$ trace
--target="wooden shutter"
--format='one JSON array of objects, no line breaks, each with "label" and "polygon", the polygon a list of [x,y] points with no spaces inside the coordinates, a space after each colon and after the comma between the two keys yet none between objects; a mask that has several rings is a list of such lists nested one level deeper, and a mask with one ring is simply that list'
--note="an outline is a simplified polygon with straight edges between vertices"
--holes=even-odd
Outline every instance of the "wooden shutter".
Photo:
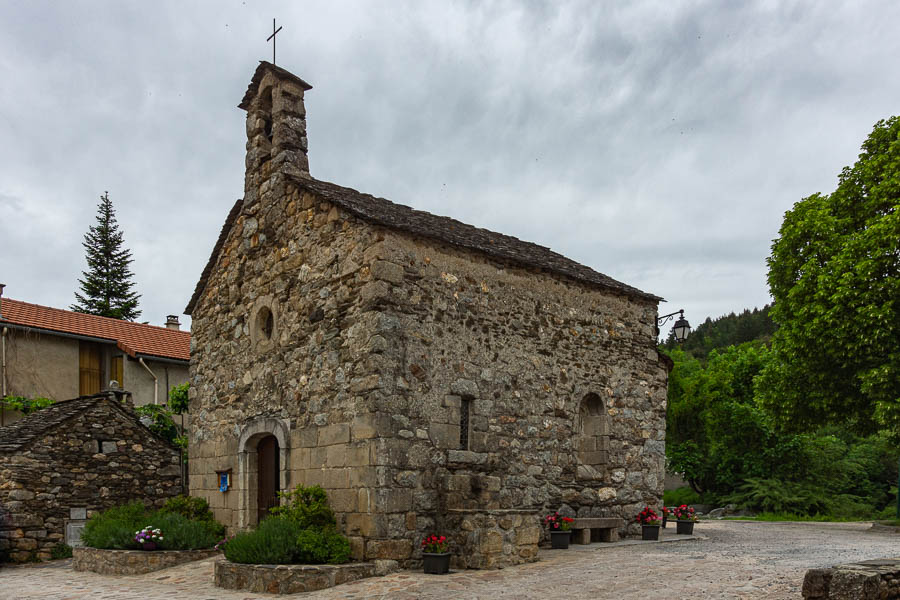
[{"label": "wooden shutter", "polygon": [[120,389],[124,389],[123,356],[115,356],[111,358],[110,369],[110,379],[118,382]]},{"label": "wooden shutter", "polygon": [[101,367],[100,348],[95,344],[81,342],[79,350],[79,395],[87,395],[99,393],[101,389]]}]

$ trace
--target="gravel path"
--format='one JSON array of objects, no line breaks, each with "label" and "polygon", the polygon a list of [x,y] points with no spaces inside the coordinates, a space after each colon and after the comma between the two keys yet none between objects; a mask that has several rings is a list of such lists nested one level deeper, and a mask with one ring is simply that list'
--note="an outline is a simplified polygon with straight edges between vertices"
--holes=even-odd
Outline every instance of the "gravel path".
[{"label": "gravel path", "polygon": [[[535,599],[560,598],[587,599],[800,598],[800,589],[806,569],[861,560],[900,556],[900,534],[870,530],[870,523],[762,523],[743,521],[699,522],[694,530],[704,538],[662,543],[626,541],[622,543],[573,546],[568,550],[542,550],[540,562],[496,571],[461,571],[438,577],[408,570],[379,578],[368,579],[317,592],[289,596],[293,598],[328,599],[473,599],[502,598]],[[141,576],[119,577],[73,572],[67,561],[38,566],[0,569],[0,599],[39,599],[56,600],[95,597],[107,600],[134,599],[150,600],[177,599],[245,600],[278,598],[270,595],[222,590],[212,586],[213,558]],[[672,526],[666,530],[666,538],[674,538]]]}]

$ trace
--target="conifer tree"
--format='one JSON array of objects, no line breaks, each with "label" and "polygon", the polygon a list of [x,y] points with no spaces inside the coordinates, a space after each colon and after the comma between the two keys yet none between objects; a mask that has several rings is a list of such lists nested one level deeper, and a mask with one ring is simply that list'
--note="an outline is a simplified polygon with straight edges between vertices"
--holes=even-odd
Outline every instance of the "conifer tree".
[{"label": "conifer tree", "polygon": [[130,266],[132,262],[131,251],[123,246],[123,235],[118,226],[112,204],[105,192],[98,207],[96,219],[97,224],[90,227],[84,238],[83,247],[85,248],[88,270],[82,273],[83,278],[79,280],[81,293],[75,292],[77,303],[70,307],[73,311],[125,320],[134,320],[142,313],[138,308],[139,295],[133,291],[134,283]]}]

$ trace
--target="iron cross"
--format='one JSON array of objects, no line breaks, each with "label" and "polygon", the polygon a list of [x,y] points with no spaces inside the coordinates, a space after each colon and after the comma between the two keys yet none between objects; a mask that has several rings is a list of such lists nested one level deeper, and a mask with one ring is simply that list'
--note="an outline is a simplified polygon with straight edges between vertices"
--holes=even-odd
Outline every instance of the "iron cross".
[{"label": "iron cross", "polygon": [[275,64],[275,37],[277,33],[281,31],[282,27],[275,28],[276,21],[273,17],[273,31],[272,35],[267,38],[267,42],[271,40],[273,44],[273,59],[272,63]]}]

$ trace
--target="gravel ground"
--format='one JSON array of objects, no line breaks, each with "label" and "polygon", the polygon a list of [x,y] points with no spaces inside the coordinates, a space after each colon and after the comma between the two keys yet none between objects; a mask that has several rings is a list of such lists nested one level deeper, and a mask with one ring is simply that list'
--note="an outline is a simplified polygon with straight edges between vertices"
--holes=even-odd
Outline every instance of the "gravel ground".
[{"label": "gravel ground", "polygon": [[[386,600],[511,598],[532,599],[565,598],[578,599],[688,599],[798,598],[806,569],[862,560],[900,556],[900,534],[870,530],[870,523],[763,523],[744,521],[702,521],[694,528],[699,537],[662,543],[627,541],[621,543],[573,546],[568,550],[541,550],[540,562],[494,571],[461,571],[438,577],[408,570],[379,578],[368,579],[317,592],[289,596],[319,600],[354,599],[382,599]],[[63,600],[96,597],[107,600],[134,599],[150,600],[179,599],[251,600],[278,596],[221,590],[212,585],[213,558],[141,576],[119,577],[73,572],[67,561],[38,566],[0,569],[0,599],[32,599]],[[665,531],[665,539],[675,539],[672,526]]]}]

